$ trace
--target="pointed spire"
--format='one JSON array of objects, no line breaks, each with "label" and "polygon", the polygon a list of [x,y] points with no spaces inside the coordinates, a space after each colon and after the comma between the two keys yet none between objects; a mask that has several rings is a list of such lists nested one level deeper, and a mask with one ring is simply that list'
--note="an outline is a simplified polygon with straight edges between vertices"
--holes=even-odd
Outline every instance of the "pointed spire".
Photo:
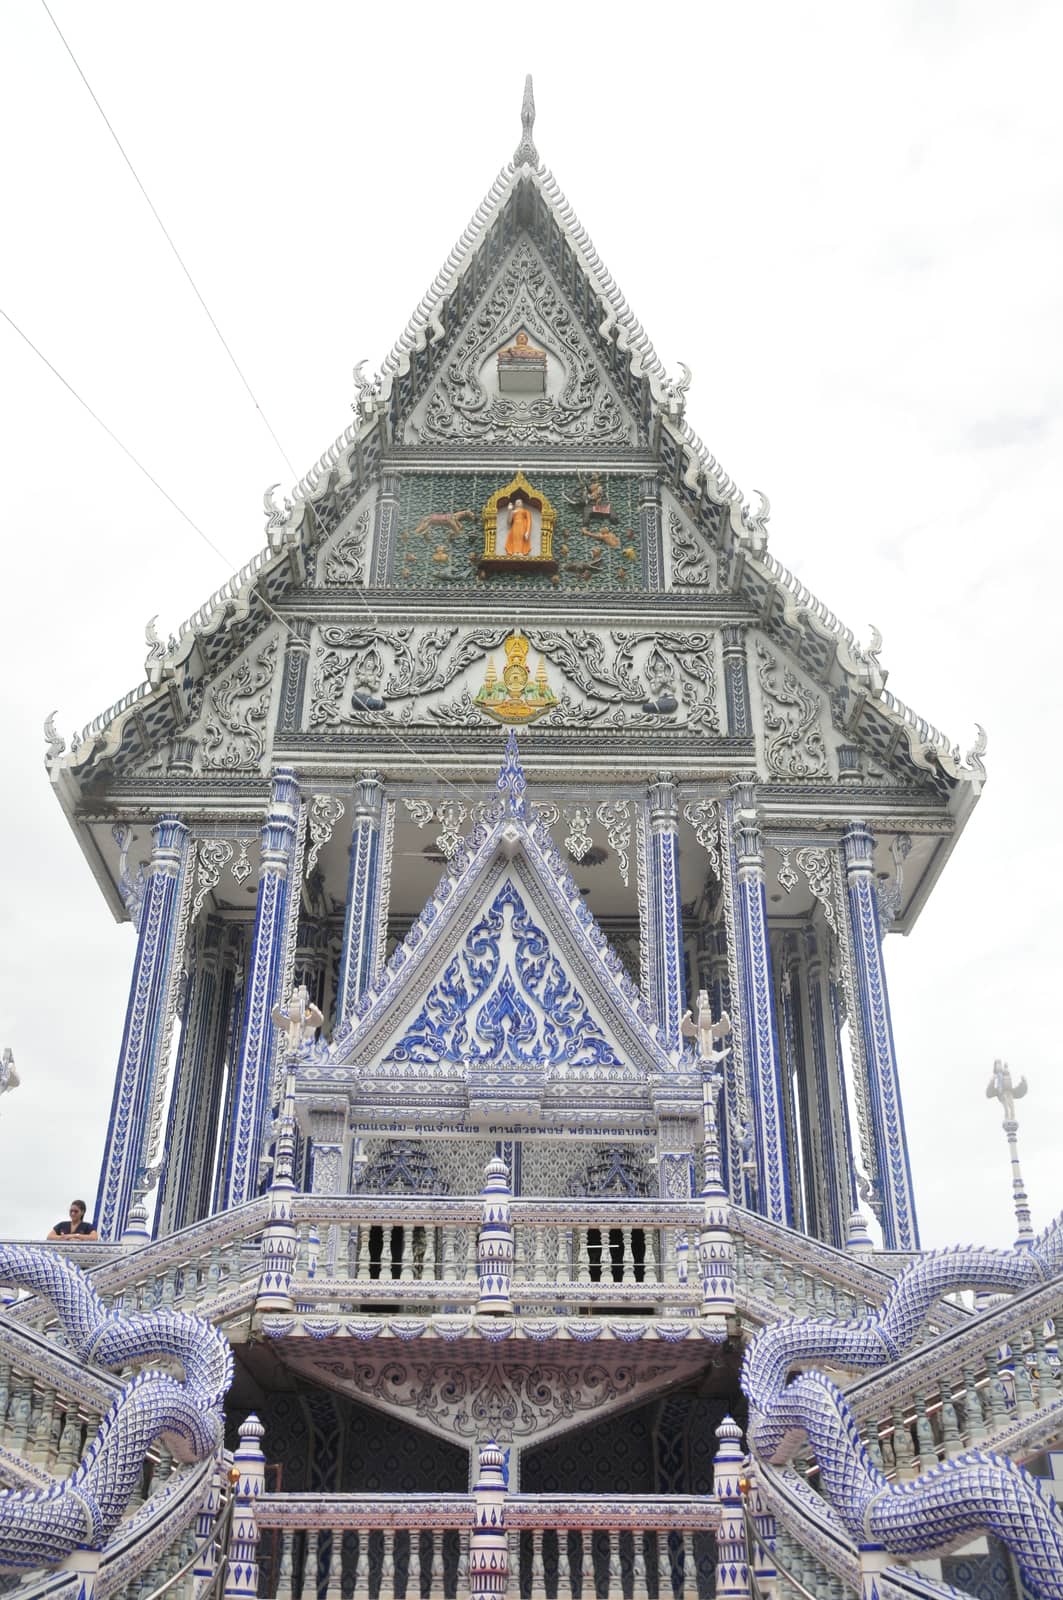
[{"label": "pointed spire", "polygon": [[503,797],[504,810],[508,814],[522,818],[526,816],[524,795],[527,785],[521,764],[515,731],[511,727],[507,733],[504,757],[496,785]]},{"label": "pointed spire", "polygon": [[513,158],[514,168],[527,164],[537,167],[539,163],[539,158],[533,137],[535,109],[532,74],[527,74],[525,82],[521,113],[522,136]]}]

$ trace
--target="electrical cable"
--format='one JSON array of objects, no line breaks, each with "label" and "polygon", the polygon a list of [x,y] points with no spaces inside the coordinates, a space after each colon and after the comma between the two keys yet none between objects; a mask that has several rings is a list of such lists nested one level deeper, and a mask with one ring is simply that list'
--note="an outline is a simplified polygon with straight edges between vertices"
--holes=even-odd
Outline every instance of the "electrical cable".
[{"label": "electrical cable", "polygon": [[[41,0],[42,6],[170,248],[173,254],[293,479],[297,479],[295,468],[260,403],[172,237],[62,30],[45,0]],[[100,422],[105,429],[212,549],[229,565],[230,560],[187,515],[106,426]],[[385,727],[403,750],[457,793],[462,793],[454,783],[406,743],[392,725],[385,723]],[[479,797],[485,793],[485,786],[474,778],[447,731],[442,729],[449,751]],[[381,629],[380,620],[363,593],[355,588],[356,596],[376,628]],[[304,503],[322,538],[327,534],[311,501],[305,499]],[[293,631],[260,593],[259,598],[268,611],[291,632]],[[82,402],[95,420],[100,421],[86,404]],[[65,384],[76,397],[80,399],[70,385]]]},{"label": "electrical cable", "polygon": [[[232,564],[231,559],[182,507],[40,349],[4,308],[0,306],[0,315],[69,393],[198,536],[229,568]],[[419,765],[439,779],[463,799],[469,798],[443,773],[406,742],[396,728],[384,724],[387,730],[406,753]],[[256,597],[265,610],[294,638],[294,630],[259,590]],[[483,794],[485,786],[472,780],[477,795]]]}]

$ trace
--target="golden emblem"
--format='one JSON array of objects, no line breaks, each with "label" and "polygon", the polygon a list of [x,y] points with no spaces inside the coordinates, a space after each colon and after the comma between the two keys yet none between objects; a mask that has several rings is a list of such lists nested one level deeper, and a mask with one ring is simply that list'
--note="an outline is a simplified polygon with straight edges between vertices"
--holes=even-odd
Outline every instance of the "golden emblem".
[{"label": "golden emblem", "polygon": [[506,664],[499,679],[493,656],[488,658],[484,682],[474,701],[478,709],[494,719],[505,724],[528,723],[559,704],[548,683],[544,661],[540,660],[533,680],[527,665],[529,642],[523,634],[516,632],[504,641]]}]

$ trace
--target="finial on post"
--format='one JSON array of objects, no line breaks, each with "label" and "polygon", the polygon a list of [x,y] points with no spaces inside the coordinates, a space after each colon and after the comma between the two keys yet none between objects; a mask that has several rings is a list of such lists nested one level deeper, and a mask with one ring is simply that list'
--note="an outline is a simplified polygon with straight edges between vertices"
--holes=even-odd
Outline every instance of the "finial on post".
[{"label": "finial on post", "polygon": [[535,111],[532,74],[526,75],[521,112],[522,136],[513,158],[513,167],[519,167],[526,164],[538,167],[539,157],[533,138]]},{"label": "finial on post", "polygon": [[986,1098],[998,1099],[1004,1112],[1003,1130],[1007,1139],[1012,1175],[1013,1201],[1017,1226],[1016,1247],[1021,1248],[1031,1244],[1034,1237],[1031,1213],[1019,1162],[1017,1139],[1018,1124],[1015,1112],[1015,1101],[1025,1096],[1028,1087],[1025,1077],[1014,1084],[1007,1063],[997,1060],[994,1064],[992,1076],[986,1090]]}]

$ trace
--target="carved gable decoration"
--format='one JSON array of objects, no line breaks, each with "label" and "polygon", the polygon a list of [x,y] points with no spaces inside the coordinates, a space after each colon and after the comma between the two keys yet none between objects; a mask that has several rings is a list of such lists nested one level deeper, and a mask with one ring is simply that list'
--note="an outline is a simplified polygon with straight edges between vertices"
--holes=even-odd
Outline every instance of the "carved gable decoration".
[{"label": "carved gable decoration", "polygon": [[[541,1099],[562,1096],[572,1115],[576,1101],[593,1118],[596,1103],[643,1097],[648,1077],[667,1073],[677,1092],[683,1092],[689,1076],[661,1044],[649,1007],[590,912],[544,822],[534,819],[524,804],[525,783],[511,733],[498,787],[501,797],[461,845],[433,895],[371,989],[357,1001],[352,1019],[337,1032],[326,1058],[314,1064],[315,1080],[343,1081],[352,1068],[367,1093],[370,1078],[389,1084],[407,1078],[466,1083],[469,1106],[479,1106],[485,1116],[520,1114]],[[694,1075],[689,1075],[690,1094],[700,1093]]]},{"label": "carved gable decoration", "polygon": [[523,1069],[596,1066],[623,1067],[621,1058],[589,1010],[586,999],[553,950],[546,932],[536,921],[515,880],[508,878],[435,984],[413,1024],[390,1049],[383,1063],[464,1064],[475,1067],[503,1064]]},{"label": "carved gable decoration", "polygon": [[637,442],[637,426],[595,356],[588,335],[530,239],[520,238],[470,317],[458,331],[441,370],[406,425],[405,442],[431,445],[458,442],[489,444],[627,444]]}]

